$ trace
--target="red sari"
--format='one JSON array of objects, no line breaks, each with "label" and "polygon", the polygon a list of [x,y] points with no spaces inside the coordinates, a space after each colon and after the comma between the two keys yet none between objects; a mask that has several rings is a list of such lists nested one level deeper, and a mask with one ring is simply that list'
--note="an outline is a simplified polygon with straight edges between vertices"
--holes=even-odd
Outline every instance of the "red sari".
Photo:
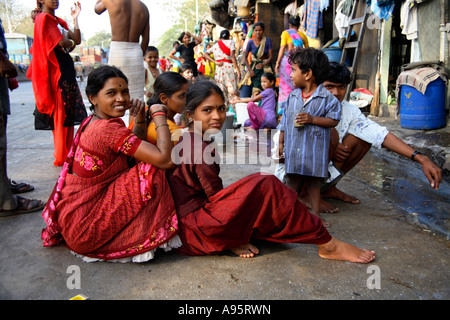
[{"label": "red sari", "polygon": [[83,123],[77,133],[74,143],[53,191],[43,212],[43,216],[47,226],[41,234],[45,246],[52,246],[62,242],[74,252],[84,256],[106,260],[120,259],[139,255],[164,245],[178,233],[178,224],[173,201],[163,170],[142,162],[129,169],[127,156],[132,156],[141,142],[125,125],[121,119],[99,120],[89,123],[92,117],[88,117]]},{"label": "red sari", "polygon": [[73,141],[74,131],[74,125],[78,125],[88,116],[76,79],[76,74],[73,61],[69,53],[65,52],[57,44],[64,38],[58,26],[65,30],[69,30],[67,24],[64,20],[46,13],[39,13],[36,18],[35,22],[33,46],[30,50],[32,57],[30,66],[27,72],[27,76],[32,82],[36,105],[35,117],[36,129],[51,129],[53,133],[55,151],[54,152],[54,165],[59,166],[63,165]]},{"label": "red sari", "polygon": [[[294,243],[325,244],[331,240],[331,236],[317,216],[311,214],[308,210],[297,198],[297,193],[286,186],[277,178],[272,175],[256,174],[249,175],[224,189],[219,174],[219,160],[214,151],[213,144],[193,142],[196,135],[192,133],[183,135],[176,146],[176,150],[180,150],[180,163],[175,170],[168,171],[167,175],[174,199],[180,226],[180,237],[183,244],[177,251],[182,254],[191,255],[217,254],[228,249],[232,249],[249,242],[253,239],[257,239],[280,243]],[[196,145],[201,145],[201,149],[194,151]],[[215,159],[216,163],[212,163],[211,159]]]}]

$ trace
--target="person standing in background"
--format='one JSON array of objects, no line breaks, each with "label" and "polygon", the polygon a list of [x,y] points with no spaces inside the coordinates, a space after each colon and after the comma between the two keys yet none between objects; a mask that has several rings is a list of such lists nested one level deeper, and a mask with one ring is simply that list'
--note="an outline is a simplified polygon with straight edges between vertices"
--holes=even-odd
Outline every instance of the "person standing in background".
[{"label": "person standing in background", "polygon": [[36,211],[42,209],[44,205],[40,200],[28,199],[16,195],[13,193],[20,193],[34,190],[34,187],[24,183],[18,184],[13,183],[7,176],[7,124],[7,117],[10,113],[10,104],[8,82],[8,78],[13,78],[17,76],[17,71],[14,65],[8,60],[7,45],[1,19],[0,20],[0,217],[23,213],[27,213]]},{"label": "person standing in background", "polygon": [[32,57],[31,63],[26,76],[32,81],[33,89],[36,102],[35,119],[35,129],[52,130],[54,139],[54,148],[55,166],[62,166],[66,159],[69,150],[72,144],[74,135],[74,126],[79,124],[88,116],[76,78],[76,73],[73,60],[69,53],[81,42],[81,34],[78,24],[78,19],[81,9],[80,3],[76,2],[71,10],[74,27],[74,31],[69,30],[67,23],[55,15],[55,11],[59,6],[59,0],[38,0],[36,9],[32,11],[32,18],[35,24],[33,45],[30,50]]},{"label": "person standing in background", "polygon": [[149,20],[149,12],[147,6],[139,0],[97,0],[95,7],[95,13],[101,14],[107,10],[110,18],[112,39],[110,49],[108,64],[116,66],[126,75],[129,80],[130,86],[130,95],[132,99],[140,99],[144,96],[145,78],[145,71],[143,58],[147,49],[149,42],[150,31]]}]

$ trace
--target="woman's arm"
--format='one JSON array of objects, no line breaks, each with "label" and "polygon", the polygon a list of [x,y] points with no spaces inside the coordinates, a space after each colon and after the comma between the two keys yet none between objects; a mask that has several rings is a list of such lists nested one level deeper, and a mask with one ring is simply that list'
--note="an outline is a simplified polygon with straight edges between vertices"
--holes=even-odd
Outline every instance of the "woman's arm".
[{"label": "woman's arm", "polygon": [[231,59],[235,68],[236,72],[237,72],[238,80],[241,78],[240,70],[238,65],[236,57],[235,50],[231,50]]},{"label": "woman's arm", "polygon": [[203,39],[194,35],[193,35],[189,32],[187,32],[188,35],[193,38],[196,45],[197,45],[203,42]]},{"label": "woman's arm", "polygon": [[217,64],[215,60],[210,56],[211,55],[207,53],[209,52],[205,52],[204,58],[209,61],[215,64]]},{"label": "woman's arm", "polygon": [[130,114],[134,119],[133,133],[141,140],[146,141],[147,139],[147,126],[145,116],[145,103],[137,99],[132,99],[131,101]]},{"label": "woman's arm", "polygon": [[248,57],[250,53],[246,51],[244,57],[244,64],[247,68],[248,71],[253,78],[255,75],[255,74],[249,63],[248,58]]},{"label": "woman's arm", "polygon": [[80,44],[81,42],[81,34],[78,23],[78,17],[81,11],[81,6],[79,2],[76,2],[72,8],[71,9],[71,16],[73,20],[74,28],[74,32],[69,29],[67,34],[67,38],[64,38],[57,44],[61,47],[68,48],[72,51],[75,47],[75,46]]},{"label": "woman's arm", "polygon": [[177,51],[178,50],[174,49],[170,52],[169,57],[182,63],[183,62],[180,56],[180,58],[179,58],[175,56],[175,55]]},{"label": "woman's arm", "polygon": [[[143,140],[133,156],[138,160],[151,164],[163,169],[170,169],[175,167],[175,165],[172,161],[171,154],[173,147],[173,143],[171,139],[171,134],[167,122],[167,108],[163,105],[152,105],[150,111],[153,116],[152,119],[155,125],[155,129],[157,133],[157,146]],[[140,127],[142,124],[138,124]]]},{"label": "woman's arm", "polygon": [[269,49],[268,54],[268,58],[263,61],[263,67],[264,67],[270,64],[273,58],[273,49],[271,49],[273,48]]},{"label": "woman's arm", "polygon": [[283,57],[286,47],[285,45],[281,46],[280,47],[276,63],[275,68],[275,70],[276,74],[279,74],[279,70],[281,61]]}]

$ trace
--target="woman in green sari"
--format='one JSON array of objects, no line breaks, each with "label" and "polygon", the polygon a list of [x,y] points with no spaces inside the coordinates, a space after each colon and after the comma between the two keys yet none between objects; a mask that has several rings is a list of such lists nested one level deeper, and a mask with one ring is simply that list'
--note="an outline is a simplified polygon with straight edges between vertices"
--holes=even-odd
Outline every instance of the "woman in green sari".
[{"label": "woman in green sari", "polygon": [[[246,48],[244,62],[247,67],[248,71],[246,75],[247,80],[250,76],[251,80],[252,90],[256,88],[262,90],[261,83],[261,77],[264,73],[268,72],[273,73],[271,62],[273,57],[273,52],[271,39],[264,36],[264,24],[260,22],[256,22],[253,27],[253,32],[254,38],[249,41]],[[249,63],[248,55],[251,54],[251,63]],[[245,83],[245,80],[242,82]]]}]

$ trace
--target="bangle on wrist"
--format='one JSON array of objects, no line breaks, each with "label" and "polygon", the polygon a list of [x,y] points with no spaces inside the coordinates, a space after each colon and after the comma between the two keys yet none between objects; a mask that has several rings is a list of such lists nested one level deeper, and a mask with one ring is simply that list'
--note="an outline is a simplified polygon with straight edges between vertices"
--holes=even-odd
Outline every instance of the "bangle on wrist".
[{"label": "bangle on wrist", "polygon": [[137,120],[133,121],[136,123],[134,124],[142,124],[146,123],[145,119],[144,121],[135,121]]},{"label": "bangle on wrist", "polygon": [[155,132],[156,130],[157,129],[162,126],[168,126],[168,124],[167,123],[164,123],[160,124],[156,126],[155,127]]},{"label": "bangle on wrist", "polygon": [[152,118],[156,116],[161,115],[166,116],[166,113],[162,111],[158,111],[151,114],[151,116]]},{"label": "bangle on wrist", "polygon": [[410,158],[414,161],[415,156],[419,154],[423,154],[417,150],[415,150],[412,154]]}]

